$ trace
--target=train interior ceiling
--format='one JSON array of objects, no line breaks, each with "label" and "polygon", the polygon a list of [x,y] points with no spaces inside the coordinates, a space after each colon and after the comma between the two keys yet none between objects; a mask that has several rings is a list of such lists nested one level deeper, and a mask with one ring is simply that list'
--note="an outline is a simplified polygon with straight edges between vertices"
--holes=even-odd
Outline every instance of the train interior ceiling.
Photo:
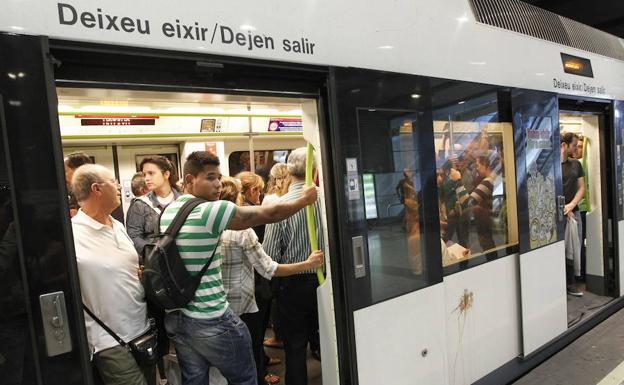
[{"label": "train interior ceiling", "polygon": [[[603,115],[587,111],[579,111],[580,107],[575,111],[561,110],[559,118],[560,132],[572,132],[580,137],[574,157],[581,163],[584,171],[586,193],[579,206],[582,225],[581,247],[580,260],[573,262],[575,279],[573,285],[583,293],[583,297],[567,296],[568,314],[568,326],[571,327],[595,313],[612,300],[615,293],[611,293],[607,283],[615,280],[612,264],[613,245],[608,233],[608,200],[605,195],[611,182],[609,173],[605,167],[604,153],[608,153],[608,147],[605,142],[605,120]],[[562,108],[567,108],[564,101]]]},{"label": "train interior ceiling", "polygon": [[[162,155],[168,158],[181,176],[184,159],[193,151],[205,150],[214,152],[220,158],[222,174],[233,176],[242,171],[253,171],[267,179],[271,166],[277,162],[285,162],[290,150],[307,145],[303,135],[303,124],[316,120],[303,118],[316,114],[316,101],[308,99],[237,95],[85,88],[67,88],[57,87],[60,129],[64,155],[78,151],[85,152],[96,162],[114,171],[122,189],[122,206],[112,213],[115,218],[122,221],[134,196],[131,190],[131,179],[138,170],[142,159],[151,155]],[[322,384],[321,364],[308,352],[308,378],[310,384]],[[270,367],[270,373],[284,377],[284,350],[267,348],[267,353],[272,357],[281,359],[281,364]],[[179,373],[176,355],[171,353],[165,360],[167,374]],[[319,170],[319,182],[322,183],[322,170]],[[270,328],[266,337],[273,336]]]},{"label": "train interior ceiling", "polygon": [[171,160],[180,175],[184,158],[191,152],[198,150],[213,151],[221,159],[221,170],[224,175],[235,175],[242,170],[253,171],[265,176],[274,162],[285,162],[288,151],[305,145],[302,129],[302,109],[303,99],[215,94],[84,88],[59,88],[57,90],[60,128],[64,154],[76,151],[83,151],[93,157],[95,161],[113,170],[122,186],[122,203],[125,212],[133,196],[130,187],[130,182],[142,159],[150,155],[163,155]]}]

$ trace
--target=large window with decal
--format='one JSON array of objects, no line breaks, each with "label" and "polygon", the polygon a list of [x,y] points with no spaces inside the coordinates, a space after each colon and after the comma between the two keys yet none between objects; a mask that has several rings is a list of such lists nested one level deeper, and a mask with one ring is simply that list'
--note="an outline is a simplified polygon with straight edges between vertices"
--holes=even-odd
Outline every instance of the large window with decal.
[{"label": "large window with decal", "polygon": [[518,235],[513,131],[508,100],[508,92],[494,87],[460,82],[440,81],[432,93],[433,109],[433,125],[436,154],[436,180],[438,191],[438,200],[442,261],[446,274],[510,253],[518,242]]}]

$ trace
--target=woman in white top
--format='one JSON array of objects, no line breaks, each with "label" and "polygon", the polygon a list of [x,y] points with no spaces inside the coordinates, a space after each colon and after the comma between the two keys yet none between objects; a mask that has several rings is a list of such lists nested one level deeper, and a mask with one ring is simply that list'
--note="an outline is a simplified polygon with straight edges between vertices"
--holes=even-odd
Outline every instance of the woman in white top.
[{"label": "woman in white top", "polygon": [[290,180],[286,164],[284,163],[277,163],[271,168],[269,176],[269,180],[267,184],[267,189],[266,193],[262,202],[263,205],[268,204],[276,200],[287,192]]},{"label": "woman in white top", "polygon": [[[225,230],[221,237],[221,243],[223,259],[222,264],[222,274],[224,287],[227,294],[227,299],[230,307],[245,323],[250,331],[258,375],[258,384],[274,383],[277,376],[268,375],[264,364],[263,341],[264,334],[263,325],[264,314],[259,314],[255,299],[254,270],[267,279],[274,277],[289,276],[308,269],[315,269],[323,265],[324,255],[322,251],[313,251],[306,261],[292,264],[279,264],[271,259],[264,251],[253,229],[247,229],[241,231]],[[223,177],[221,181],[221,199],[230,201],[242,206],[243,202],[240,181],[229,177]]]}]

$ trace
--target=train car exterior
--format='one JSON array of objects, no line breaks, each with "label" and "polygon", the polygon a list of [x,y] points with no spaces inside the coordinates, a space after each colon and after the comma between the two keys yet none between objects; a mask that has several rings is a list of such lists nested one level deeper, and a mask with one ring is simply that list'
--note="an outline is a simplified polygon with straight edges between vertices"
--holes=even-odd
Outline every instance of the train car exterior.
[{"label": "train car exterior", "polygon": [[[169,1],[7,1],[0,16],[0,122],[2,130],[4,214],[6,275],[11,294],[1,300],[7,316],[0,315],[2,346],[20,351],[0,366],[19,368],[15,383],[92,384],[62,165],[62,148],[56,87],[171,91],[304,98],[303,125],[317,128],[303,136],[315,144],[321,156],[329,248],[328,279],[319,291],[324,384],[422,383],[439,384],[504,383],[518,377],[624,306],[624,179],[622,137],[624,126],[624,41],[518,1],[466,0],[377,2],[373,3],[317,1],[213,3],[191,1],[173,9]],[[587,261],[586,287],[606,299],[590,317],[570,323],[566,292],[564,231],[559,134],[560,126],[577,124],[561,118],[563,112],[575,112],[581,125],[587,123],[598,159],[591,178],[601,188],[592,196],[598,211],[587,218],[597,256]],[[484,137],[490,160],[476,161],[493,175],[489,231],[473,230],[467,236],[475,248],[453,248],[440,240],[442,215],[438,174]]]}]

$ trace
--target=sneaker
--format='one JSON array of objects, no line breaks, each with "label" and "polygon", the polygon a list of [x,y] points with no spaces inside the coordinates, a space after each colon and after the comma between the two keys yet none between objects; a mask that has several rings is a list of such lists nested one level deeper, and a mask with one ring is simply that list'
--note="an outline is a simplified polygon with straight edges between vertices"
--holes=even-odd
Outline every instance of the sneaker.
[{"label": "sneaker", "polygon": [[574,286],[568,286],[567,289],[567,294],[572,296],[581,297],[583,296],[583,292]]}]

